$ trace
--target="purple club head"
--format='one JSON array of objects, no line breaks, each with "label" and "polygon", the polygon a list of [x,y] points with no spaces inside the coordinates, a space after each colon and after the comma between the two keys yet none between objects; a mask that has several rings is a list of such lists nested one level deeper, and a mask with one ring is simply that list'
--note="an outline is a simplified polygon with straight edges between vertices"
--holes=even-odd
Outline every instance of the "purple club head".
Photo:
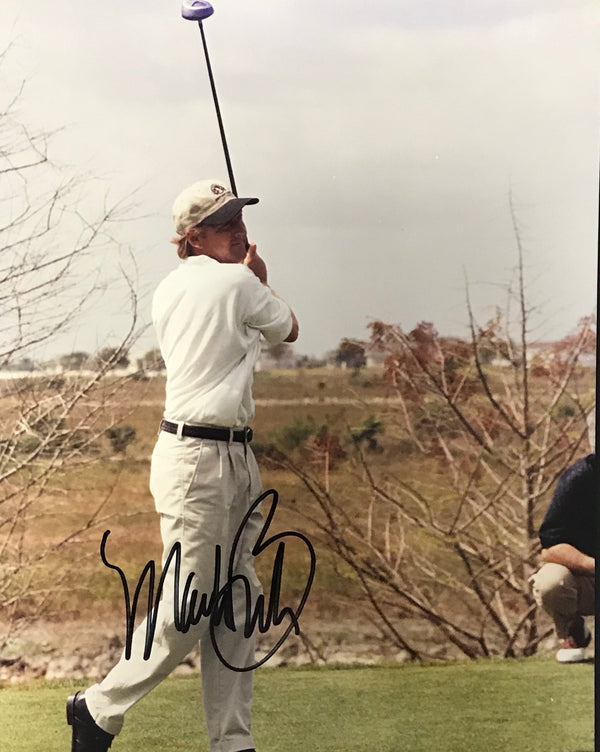
[{"label": "purple club head", "polygon": [[211,4],[202,0],[184,0],[182,7],[182,17],[187,20],[201,21],[213,14],[214,10]]}]

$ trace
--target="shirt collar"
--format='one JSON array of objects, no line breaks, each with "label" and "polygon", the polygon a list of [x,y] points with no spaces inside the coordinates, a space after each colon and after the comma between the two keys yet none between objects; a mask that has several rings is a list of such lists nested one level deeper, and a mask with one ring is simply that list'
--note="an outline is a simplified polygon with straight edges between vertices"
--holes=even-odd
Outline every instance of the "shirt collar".
[{"label": "shirt collar", "polygon": [[204,255],[199,255],[197,256],[190,256],[183,260],[183,264],[200,265],[204,265],[212,263],[219,263],[214,259],[208,256]]}]

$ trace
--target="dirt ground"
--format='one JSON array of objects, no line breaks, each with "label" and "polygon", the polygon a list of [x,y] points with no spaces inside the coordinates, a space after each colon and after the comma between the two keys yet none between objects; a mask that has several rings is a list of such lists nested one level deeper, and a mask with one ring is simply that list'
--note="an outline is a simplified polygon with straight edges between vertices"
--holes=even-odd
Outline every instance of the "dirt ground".
[{"label": "dirt ground", "polygon": [[[0,655],[0,682],[14,683],[34,678],[44,678],[48,680],[67,678],[101,679],[120,657],[125,645],[125,619],[109,621],[89,621],[43,622],[22,628]],[[266,663],[270,666],[318,663],[350,663],[373,664],[385,661],[403,662],[409,657],[405,652],[383,647],[375,629],[350,623],[332,625],[314,625],[299,636],[292,631],[281,647]],[[263,658],[277,641],[279,633],[274,638],[271,634],[259,635],[258,641],[257,660]],[[176,670],[179,674],[194,671],[200,667],[197,650],[191,653]]]},{"label": "dirt ground", "polygon": [[[0,686],[40,678],[48,680],[68,678],[73,679],[100,680],[119,659],[125,645],[125,621],[114,617],[109,620],[83,620],[58,622],[42,622],[22,628],[10,641],[0,655]],[[265,662],[269,666],[313,664],[354,664],[371,665],[383,663],[401,663],[410,660],[408,653],[383,642],[375,625],[358,623],[354,620],[343,620],[327,624],[311,619],[299,637],[292,631],[279,650]],[[259,635],[257,660],[263,658],[278,639],[278,634]],[[199,669],[199,657],[196,649],[175,670],[180,674],[195,672]],[[553,635],[543,643],[539,655],[552,655],[558,647]],[[456,658],[449,650],[440,646],[432,651],[432,658],[442,660]],[[587,660],[593,660],[594,647],[593,641],[587,652]],[[587,623],[594,634],[593,618]]]}]

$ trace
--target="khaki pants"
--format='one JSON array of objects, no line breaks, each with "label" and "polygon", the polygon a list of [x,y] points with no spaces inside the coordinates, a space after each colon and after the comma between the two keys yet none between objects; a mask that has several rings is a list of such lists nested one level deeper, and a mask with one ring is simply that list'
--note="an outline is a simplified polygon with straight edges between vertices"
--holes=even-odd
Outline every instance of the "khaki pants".
[{"label": "khaki pants", "polygon": [[[179,601],[189,573],[193,571],[192,588],[198,590],[198,603],[202,593],[212,594],[215,576],[215,545],[220,544],[222,553],[220,587],[226,583],[228,562],[233,540],[248,509],[262,492],[257,464],[251,449],[242,444],[183,437],[161,432],[152,457],[150,486],[160,518],[164,562],[174,543],[180,541],[182,548]],[[174,623],[174,566],[170,565],[159,610],[150,659],[143,660],[146,626],[145,620],[134,633],[131,658],[127,661],[124,655],[103,681],[84,692],[87,706],[96,723],[108,733],[117,734],[121,729],[126,711],[160,683],[183,659],[198,642],[200,647],[203,700],[211,752],[234,752],[255,747],[250,731],[250,713],[252,698],[252,671],[237,672],[225,667],[216,654],[209,635],[209,617],[204,617],[186,633],[176,630]],[[234,602],[237,631],[232,631],[223,623],[215,628],[218,648],[230,664],[240,667],[251,665],[254,660],[254,637],[243,638],[245,597],[237,597]],[[244,575],[250,583],[253,603],[261,589],[255,572],[251,549],[264,522],[259,510],[254,510],[237,545],[234,573]],[[138,609],[145,612],[146,599],[142,597]],[[129,583],[132,594],[137,583]]]},{"label": "khaki pants", "polygon": [[556,632],[559,639],[563,639],[569,636],[571,624],[579,617],[594,614],[595,598],[595,576],[591,574],[575,574],[566,567],[555,563],[545,563],[530,579],[533,594],[537,603],[545,609],[554,620]]}]

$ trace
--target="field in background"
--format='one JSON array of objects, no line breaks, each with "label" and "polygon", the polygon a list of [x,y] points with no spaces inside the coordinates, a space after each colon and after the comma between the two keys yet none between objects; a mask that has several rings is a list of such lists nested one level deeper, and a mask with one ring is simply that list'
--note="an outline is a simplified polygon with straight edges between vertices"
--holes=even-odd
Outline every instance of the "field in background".
[{"label": "field in background", "polygon": [[[57,624],[80,620],[123,621],[124,606],[122,586],[117,574],[107,569],[100,560],[99,547],[103,531],[111,529],[107,552],[109,560],[123,569],[133,590],[147,560],[160,560],[161,548],[158,523],[148,486],[150,458],[163,408],[164,379],[132,381],[115,409],[116,424],[133,426],[137,435],[123,454],[111,453],[107,439],[102,459],[77,469],[70,469],[48,496],[45,516],[31,521],[26,544],[34,548],[39,542],[65,534],[100,505],[104,504],[96,527],[46,561],[36,576],[37,583],[47,589],[47,617]],[[346,370],[326,368],[312,370],[266,371],[256,374],[254,394],[258,404],[254,425],[256,449],[263,449],[303,422],[333,425],[340,436],[348,438],[348,430],[375,416],[384,423],[380,452],[371,456],[373,465],[411,481],[423,475],[419,460],[403,454],[386,413],[395,407],[377,369]],[[327,625],[329,645],[342,644],[348,633],[348,623],[358,624],[362,617],[351,601],[359,589],[354,579],[334,562],[331,555],[319,542],[310,518],[311,502],[308,492],[294,475],[274,468],[265,457],[260,461],[264,487],[278,490],[281,504],[271,531],[302,530],[314,541],[317,551],[317,574],[301,625],[313,642],[320,640],[319,624]],[[289,545],[286,554],[284,590],[296,594],[302,589],[307,569],[307,559],[303,547]],[[329,481],[342,495],[346,490],[350,505],[356,481],[343,464],[339,470],[332,471]],[[264,555],[258,569],[266,586],[271,567],[269,559]],[[439,472],[442,477],[445,470],[440,463]],[[377,627],[370,624],[370,631],[376,633]],[[22,613],[28,613],[25,601]],[[593,389],[593,372],[589,386]]]},{"label": "field in background", "polygon": [[[559,666],[548,658],[522,661],[506,660],[419,667],[414,666],[334,669],[262,669],[256,672],[253,729],[258,751],[263,752],[428,752],[439,749],[448,752],[590,752],[594,749],[593,667],[589,665]],[[207,752],[208,746],[199,702],[200,683],[197,677],[167,679],[128,714],[124,730],[112,746],[119,752],[172,752]],[[70,747],[70,730],[65,721],[64,705],[68,693],[83,686],[81,682],[34,683],[0,691],[3,748],[10,752],[29,752],[33,749],[62,752]]]},{"label": "field in background", "polygon": [[[157,517],[148,487],[150,459],[163,409],[164,379],[154,378],[147,381],[131,382],[122,401],[121,414],[116,413],[118,425],[128,424],[135,429],[136,437],[125,451],[69,471],[49,493],[44,518],[30,522],[29,545],[65,533],[105,501],[97,526],[81,540],[55,554],[51,567],[46,564],[36,579],[55,592],[48,597],[48,609],[55,620],[83,619],[93,609],[99,609],[105,616],[123,613],[122,588],[118,576],[103,566],[98,552],[103,530],[111,529],[107,550],[108,559],[122,567],[133,586],[148,559],[160,559],[161,548]],[[256,375],[255,394],[258,405],[254,422],[255,446],[267,444],[283,429],[295,421],[311,420],[318,424],[335,423],[341,431],[364,420],[379,409],[387,391],[377,372],[362,371],[357,377],[353,372],[336,369],[263,372]],[[262,462],[261,472],[265,489],[274,488],[280,495],[280,504],[273,530],[295,529],[306,524],[295,511],[302,508],[307,496],[297,479]],[[337,618],[336,589],[345,594],[349,586],[334,571],[328,556],[322,549],[318,554],[317,578],[310,601],[311,611],[329,618]],[[286,557],[286,569],[292,583],[303,575],[295,572],[296,564],[304,570],[305,553],[289,545]]]}]

